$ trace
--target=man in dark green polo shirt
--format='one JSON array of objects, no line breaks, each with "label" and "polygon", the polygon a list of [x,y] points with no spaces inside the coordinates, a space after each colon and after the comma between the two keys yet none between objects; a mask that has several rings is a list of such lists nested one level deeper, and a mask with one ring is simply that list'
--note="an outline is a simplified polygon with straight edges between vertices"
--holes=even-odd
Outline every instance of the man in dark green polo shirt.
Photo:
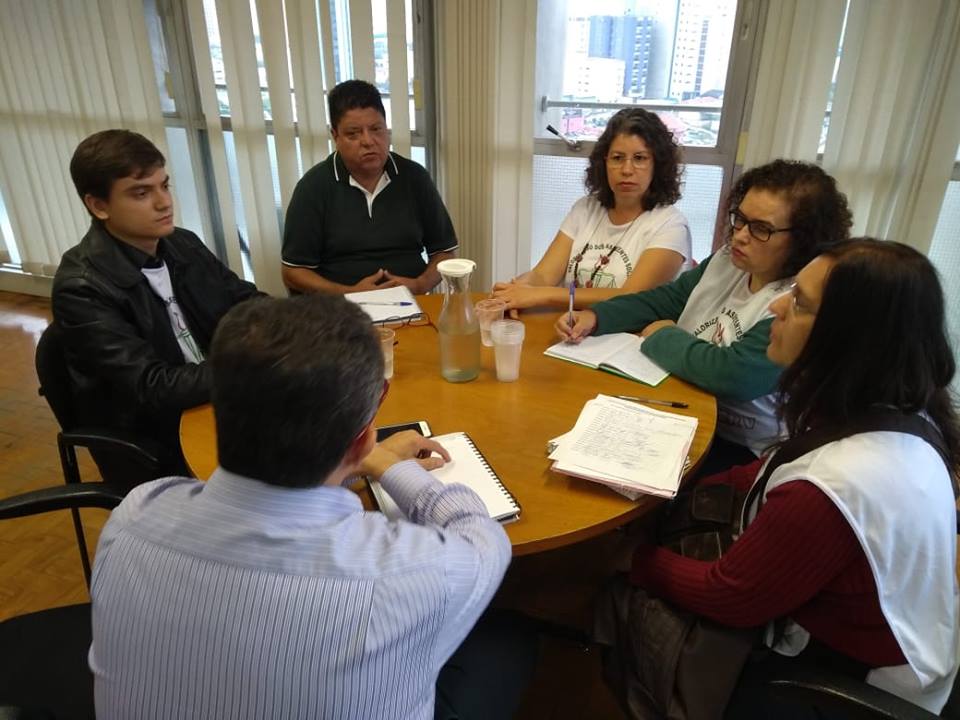
[{"label": "man in dark green polo shirt", "polygon": [[328,95],[331,127],[337,151],[307,172],[298,182],[287,211],[282,253],[284,282],[292,291],[342,293],[406,285],[415,294],[426,293],[441,280],[435,265],[453,256],[458,244],[450,217],[426,170],[419,165],[388,150],[390,139],[380,94],[372,84],[359,80],[349,80],[334,87]]}]

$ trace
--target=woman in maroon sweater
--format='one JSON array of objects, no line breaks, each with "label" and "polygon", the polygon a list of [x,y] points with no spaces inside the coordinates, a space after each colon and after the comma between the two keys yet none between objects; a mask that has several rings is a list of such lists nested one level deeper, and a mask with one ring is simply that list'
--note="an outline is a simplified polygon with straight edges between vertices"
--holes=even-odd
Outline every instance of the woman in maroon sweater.
[{"label": "woman in maroon sweater", "polygon": [[[802,652],[794,659],[775,653],[747,665],[726,717],[824,717],[809,708],[783,708],[764,692],[763,678],[781,663],[812,663],[856,676],[938,712],[956,669],[956,528],[951,481],[960,462],[960,430],[948,393],[955,363],[945,331],[943,295],[935,271],[924,256],[899,243],[859,240],[841,245],[814,260],[799,274],[791,293],[776,299],[768,358],[786,368],[781,381],[782,415],[791,437],[826,426],[843,425],[877,407],[924,415],[941,430],[950,470],[923,439],[898,433],[862,433],[827,445],[773,471],[761,508],[725,556],[715,562],[693,561],[656,546],[641,544],[633,558],[631,579],[650,593],[716,622],[735,627],[759,626],[788,617],[800,631]],[[729,483],[744,491],[752,485],[764,465],[764,459],[705,479],[702,483]]]}]

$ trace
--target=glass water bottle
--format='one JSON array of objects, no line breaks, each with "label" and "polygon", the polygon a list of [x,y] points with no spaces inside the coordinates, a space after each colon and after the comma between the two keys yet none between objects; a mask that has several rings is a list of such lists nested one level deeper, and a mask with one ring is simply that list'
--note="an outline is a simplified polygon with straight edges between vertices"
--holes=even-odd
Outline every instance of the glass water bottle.
[{"label": "glass water bottle", "polygon": [[472,260],[458,258],[441,261],[437,267],[443,279],[444,301],[437,324],[440,341],[440,363],[442,376],[449,382],[466,382],[474,379],[479,375],[481,342],[479,324],[475,314],[469,288],[470,278],[476,266]]}]

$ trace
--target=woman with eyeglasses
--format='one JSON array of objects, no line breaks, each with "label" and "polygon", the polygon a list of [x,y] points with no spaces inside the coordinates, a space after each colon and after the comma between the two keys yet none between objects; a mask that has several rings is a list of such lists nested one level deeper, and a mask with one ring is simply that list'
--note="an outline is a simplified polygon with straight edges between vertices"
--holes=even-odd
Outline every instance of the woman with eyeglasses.
[{"label": "woman with eyeglasses", "polygon": [[572,327],[566,313],[555,322],[559,336],[575,344],[593,333],[638,332],[644,337],[642,352],[669,372],[716,395],[718,403],[717,435],[702,470],[709,473],[752,460],[781,436],[773,393],[781,371],[765,356],[772,316],[769,307],[773,298],[784,292],[798,271],[825,248],[848,237],[852,221],[845,197],[837,188],[835,180],[814,164],[779,159],[743,173],[728,196],[729,237],[724,247],[673,282],[655,289],[614,298],[574,314]]},{"label": "woman with eyeglasses", "polygon": [[630,108],[613,115],[591,153],[584,183],[589,193],[574,204],[547,251],[534,268],[511,281],[495,283],[493,296],[504,300],[509,311],[538,306],[566,307],[570,297],[569,287],[572,282],[577,289],[574,303],[579,309],[623,293],[650,289],[675,278],[680,271],[690,266],[691,242],[687,219],[673,206],[680,198],[680,150],[671,133],[657,115],[640,108]]},{"label": "woman with eyeglasses", "polygon": [[[792,290],[777,297],[769,306],[774,316],[766,356],[784,371],[779,384],[780,412],[790,436],[765,460],[774,466],[763,488],[764,460],[704,479],[701,484],[725,483],[748,494],[744,514],[745,530],[719,560],[703,563],[645,543],[634,552],[630,581],[667,602],[728,627],[759,627],[777,619],[781,628],[771,654],[755,656],[745,666],[725,718],[822,718],[831,716],[776,700],[766,680],[802,668],[860,679],[937,713],[943,707],[957,671],[960,628],[957,603],[955,482],[960,464],[960,426],[949,392],[956,365],[945,328],[944,296],[935,270],[923,254],[899,243],[860,238],[827,250],[802,269]],[[794,459],[776,465],[781,451]]]}]

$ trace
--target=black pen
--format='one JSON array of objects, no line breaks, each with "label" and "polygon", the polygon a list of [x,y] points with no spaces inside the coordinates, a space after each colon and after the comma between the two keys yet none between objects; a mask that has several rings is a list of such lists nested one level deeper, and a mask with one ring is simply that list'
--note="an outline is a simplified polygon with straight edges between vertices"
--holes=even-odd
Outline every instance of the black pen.
[{"label": "black pen", "polygon": [[622,395],[615,396],[620,399],[641,403],[658,405],[675,408],[688,408],[688,404],[683,402],[678,401],[664,400],[652,398],[646,398]]}]

